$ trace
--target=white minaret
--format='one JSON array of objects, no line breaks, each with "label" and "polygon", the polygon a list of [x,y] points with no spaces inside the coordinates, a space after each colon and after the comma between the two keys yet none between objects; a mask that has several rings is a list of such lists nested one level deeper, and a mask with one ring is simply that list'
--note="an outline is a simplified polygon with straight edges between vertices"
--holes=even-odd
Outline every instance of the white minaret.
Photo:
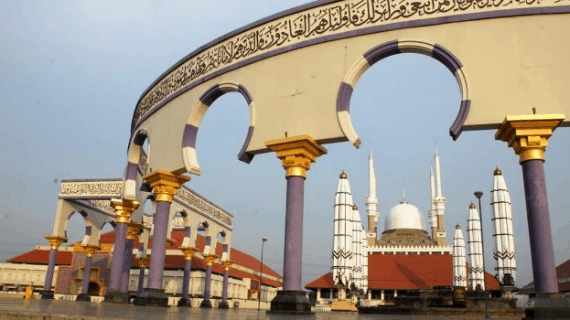
[{"label": "white minaret", "polygon": [[376,242],[377,234],[377,227],[376,227],[379,217],[379,212],[377,209],[377,189],[375,172],[374,167],[374,160],[371,151],[370,153],[368,162],[369,166],[369,192],[368,196],[365,200],[367,215],[368,228],[367,241],[369,246],[375,246]]},{"label": "white minaret", "polygon": [[333,260],[333,279],[336,284],[341,284],[346,286],[350,286],[352,270],[354,264],[353,259],[353,245],[352,241],[353,219],[353,201],[349,183],[345,172],[343,171],[340,175],[335,198],[334,213],[334,231],[332,256]]},{"label": "white minaret", "polygon": [[472,202],[469,207],[468,230],[468,240],[470,252],[469,253],[470,262],[469,273],[469,278],[471,290],[475,290],[479,284],[482,290],[485,290],[484,281],[483,259],[482,248],[482,240],[481,223],[478,211]]},{"label": "white minaret", "polygon": [[440,158],[438,153],[436,150],[434,162],[435,168],[435,195],[432,199],[432,201],[434,208],[437,224],[436,236],[434,240],[436,241],[437,245],[442,246],[446,246],[446,234],[444,226],[444,218],[446,203],[446,198],[442,195],[441,175],[440,162]]},{"label": "white minaret", "polygon": [[454,237],[453,254],[453,286],[458,287],[467,287],[467,272],[465,247],[465,243],[461,227],[458,223],[457,223]]},{"label": "white minaret", "polygon": [[431,234],[432,240],[436,241],[437,231],[437,219],[435,205],[434,201],[435,197],[435,180],[433,171],[433,167],[431,168],[430,169],[430,193],[431,195],[430,200],[430,204],[429,219],[431,230]]},{"label": "white minaret", "polygon": [[363,228],[358,208],[358,207],[355,203],[353,206],[352,240],[354,251],[354,262],[352,274],[352,281],[358,290],[361,288],[362,280],[363,263],[362,256],[362,226]]},{"label": "white minaret", "polygon": [[516,266],[514,242],[511,199],[502,173],[498,168],[494,172],[494,184],[492,192],[492,198],[494,229],[495,245],[494,257],[497,262],[497,266],[498,278],[501,283],[504,283],[504,276],[509,273],[512,278],[513,286],[516,279]]}]

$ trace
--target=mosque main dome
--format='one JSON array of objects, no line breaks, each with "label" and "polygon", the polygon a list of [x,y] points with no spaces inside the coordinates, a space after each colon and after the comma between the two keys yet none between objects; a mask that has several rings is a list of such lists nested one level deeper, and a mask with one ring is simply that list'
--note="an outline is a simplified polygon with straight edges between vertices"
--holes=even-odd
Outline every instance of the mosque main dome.
[{"label": "mosque main dome", "polygon": [[386,217],[385,222],[385,231],[397,229],[416,229],[425,230],[422,226],[421,212],[414,206],[405,201],[403,201],[398,205],[392,208],[389,213]]}]

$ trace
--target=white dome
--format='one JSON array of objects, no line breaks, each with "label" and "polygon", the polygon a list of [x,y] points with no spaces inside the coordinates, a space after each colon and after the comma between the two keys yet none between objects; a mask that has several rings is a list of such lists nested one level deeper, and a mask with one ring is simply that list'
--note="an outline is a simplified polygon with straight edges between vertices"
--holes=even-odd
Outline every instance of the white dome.
[{"label": "white dome", "polygon": [[421,214],[419,210],[414,206],[406,202],[403,202],[398,205],[392,208],[390,212],[386,217],[385,224],[385,230],[400,229],[418,229],[423,230],[422,223]]}]

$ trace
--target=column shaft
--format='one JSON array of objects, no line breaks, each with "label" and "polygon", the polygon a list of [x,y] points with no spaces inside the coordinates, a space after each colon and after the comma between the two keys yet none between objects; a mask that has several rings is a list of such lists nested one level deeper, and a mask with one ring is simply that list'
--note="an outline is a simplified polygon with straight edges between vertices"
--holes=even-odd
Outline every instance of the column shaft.
[{"label": "column shaft", "polygon": [[145,268],[141,267],[139,270],[138,288],[137,295],[140,296],[143,292],[144,286]]},{"label": "column shaft", "polygon": [[224,270],[223,279],[222,298],[222,302],[227,302],[228,290],[228,284],[229,274],[229,270]]},{"label": "column shaft", "polygon": [[126,240],[127,223],[118,222],[115,233],[115,240],[113,256],[112,261],[111,271],[109,283],[109,290],[119,291],[120,286],[120,282],[124,261],[124,256]]},{"label": "column shaft", "polygon": [[557,281],[549,212],[544,172],[543,163],[541,160],[529,160],[521,163],[523,171],[523,175],[529,234],[531,249],[533,271],[534,285],[536,292],[558,292],[558,285]]},{"label": "column shaft", "polygon": [[93,256],[87,256],[85,261],[84,272],[82,287],[82,294],[88,295],[88,290],[90,279],[90,272],[92,261]]},{"label": "column shaft", "polygon": [[189,283],[191,272],[191,260],[185,260],[184,265],[184,274],[182,288],[182,299],[187,299],[189,295]]},{"label": "column shaft", "polygon": [[133,240],[126,240],[126,244],[125,246],[123,266],[121,276],[120,293],[128,293],[129,284],[130,278],[130,274],[132,263]]},{"label": "column shaft", "polygon": [[154,231],[152,251],[150,262],[149,271],[148,288],[153,289],[162,289],[162,282],[165,258],[166,245],[168,222],[170,206],[170,203],[165,201],[158,201],[156,207],[156,212],[154,216]]},{"label": "column shaft", "polygon": [[284,290],[293,290],[298,291],[302,290],[301,286],[302,264],[303,217],[304,199],[304,177],[298,176],[288,176],[287,181],[286,210],[285,231],[284,257],[283,280]]},{"label": "column shaft", "polygon": [[48,267],[47,269],[44,288],[44,291],[51,291],[53,276],[56,262],[57,254],[57,249],[51,249],[50,251]]},{"label": "column shaft", "polygon": [[209,301],[210,299],[210,294],[212,267],[211,265],[208,265],[206,271],[205,285],[204,290],[204,301]]}]

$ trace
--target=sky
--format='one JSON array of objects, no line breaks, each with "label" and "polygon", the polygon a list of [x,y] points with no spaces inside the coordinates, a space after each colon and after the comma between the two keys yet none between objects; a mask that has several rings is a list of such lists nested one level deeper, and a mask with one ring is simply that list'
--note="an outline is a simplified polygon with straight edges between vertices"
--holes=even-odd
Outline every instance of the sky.
[{"label": "sky", "polygon": [[[0,261],[45,242],[42,236],[50,233],[53,225],[60,179],[116,178],[124,175],[132,114],[139,96],[160,74],[184,56],[208,41],[261,18],[304,3],[304,0],[278,1],[257,0],[231,1],[33,1],[0,1],[0,95],[4,98],[0,104],[0,148]],[[458,111],[460,99],[457,83],[449,71],[435,59],[415,54],[402,54],[384,60],[370,68],[359,81],[352,96],[350,109],[355,129],[362,139],[362,148],[356,149],[348,142],[324,145],[329,151],[312,165],[306,179],[303,251],[303,284],[330,271],[335,193],[340,172],[345,169],[363,221],[366,217],[364,201],[368,191],[367,160],[370,151],[375,159],[380,216],[378,230],[384,230],[384,220],[390,209],[399,203],[405,189],[406,200],[420,209],[426,221],[429,208],[429,174],[436,148],[441,156],[443,194],[448,198],[445,222],[448,244],[452,244],[455,224],[461,224],[465,233],[469,207],[475,191],[483,191],[483,222],[487,271],[493,272],[494,265],[490,199],[495,166],[502,170],[512,198],[519,286],[533,281],[522,175],[518,158],[506,143],[494,140],[495,130],[464,132],[456,142],[449,137],[448,130]],[[238,161],[236,157],[246,136],[248,125],[247,104],[239,94],[229,93],[216,100],[204,118],[197,141],[198,158],[203,173],[186,185],[235,216],[232,246],[259,258],[262,237],[267,237],[264,261],[276,271],[282,272],[286,183],[280,161],[271,153],[256,156],[249,165]],[[570,130],[561,127],[554,134],[547,147],[545,168],[556,265],[570,258],[570,227],[567,216],[570,199],[567,186]],[[84,232],[79,214],[70,219],[68,235],[71,241],[79,240]]]}]

